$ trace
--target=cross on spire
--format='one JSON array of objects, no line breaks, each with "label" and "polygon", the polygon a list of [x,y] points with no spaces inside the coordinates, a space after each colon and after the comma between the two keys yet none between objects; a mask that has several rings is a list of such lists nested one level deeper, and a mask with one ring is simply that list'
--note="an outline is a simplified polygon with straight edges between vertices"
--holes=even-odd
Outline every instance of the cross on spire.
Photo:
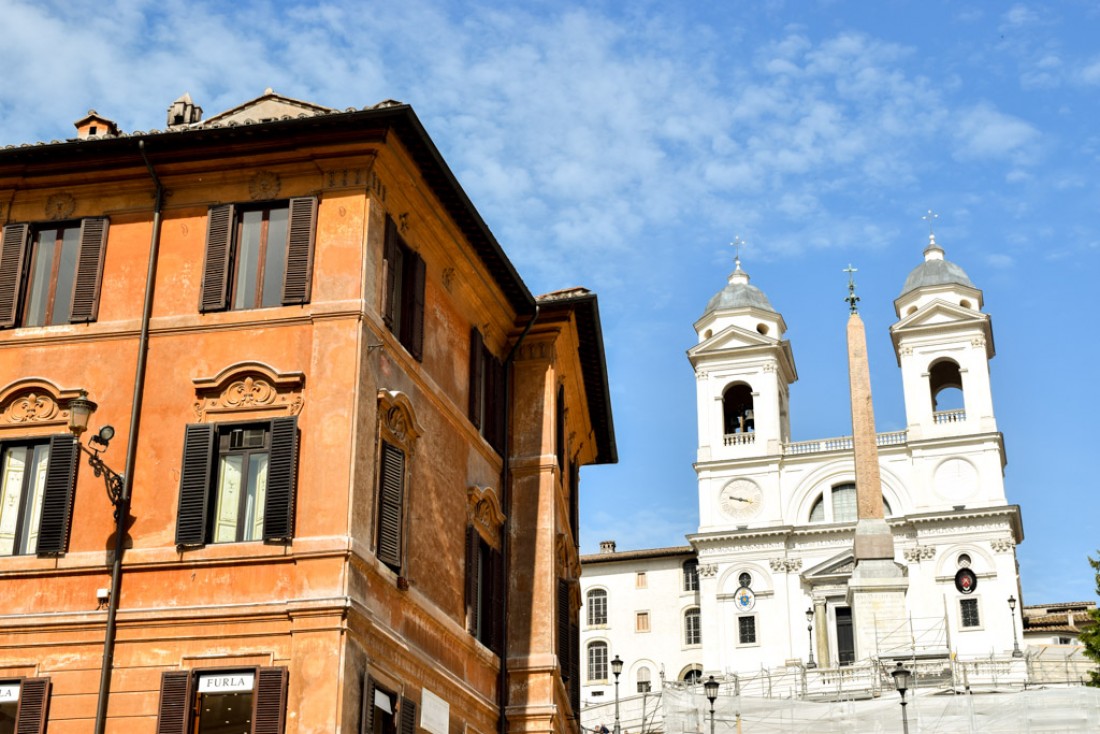
[{"label": "cross on spire", "polygon": [[849,274],[848,295],[844,300],[849,303],[850,313],[858,313],[857,303],[860,299],[855,293],[854,273],[859,271],[850,265],[842,271]]},{"label": "cross on spire", "polygon": [[922,216],[922,219],[928,222],[929,226],[930,234],[930,240],[934,240],[934,220],[938,219],[939,215],[934,213],[930,208],[927,212],[927,214]]},{"label": "cross on spire", "polygon": [[729,243],[735,250],[735,264],[740,268],[740,254],[741,250],[746,244],[744,240],[737,234],[734,239]]}]

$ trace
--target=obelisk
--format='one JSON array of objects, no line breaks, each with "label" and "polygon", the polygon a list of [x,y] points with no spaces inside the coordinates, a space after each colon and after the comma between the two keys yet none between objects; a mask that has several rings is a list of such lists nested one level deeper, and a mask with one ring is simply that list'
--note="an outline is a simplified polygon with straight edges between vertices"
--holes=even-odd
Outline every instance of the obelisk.
[{"label": "obelisk", "polygon": [[848,602],[852,608],[857,660],[880,655],[880,637],[906,620],[905,599],[908,582],[905,569],[894,561],[893,535],[885,519],[874,419],[865,329],[857,307],[859,299],[855,294],[854,269],[849,264],[849,317],[847,327],[847,338],[857,509],[857,521],[853,546],[854,569],[849,581]]}]

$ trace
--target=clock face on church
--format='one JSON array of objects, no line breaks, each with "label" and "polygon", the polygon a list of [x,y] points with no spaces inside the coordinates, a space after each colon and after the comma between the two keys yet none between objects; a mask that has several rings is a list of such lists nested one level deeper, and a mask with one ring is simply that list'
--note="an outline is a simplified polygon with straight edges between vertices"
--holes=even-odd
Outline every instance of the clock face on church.
[{"label": "clock face on church", "polygon": [[719,506],[723,514],[732,520],[748,520],[754,518],[759,512],[762,506],[762,491],[758,485],[750,479],[733,479],[721,489],[719,500]]}]

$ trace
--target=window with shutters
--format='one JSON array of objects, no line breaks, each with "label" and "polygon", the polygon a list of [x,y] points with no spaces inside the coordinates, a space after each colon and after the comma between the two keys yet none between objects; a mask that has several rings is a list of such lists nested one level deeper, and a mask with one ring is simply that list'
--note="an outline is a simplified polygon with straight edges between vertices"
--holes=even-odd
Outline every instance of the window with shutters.
[{"label": "window with shutters", "polygon": [[278,667],[231,669],[233,668],[166,672],[162,675],[156,732],[189,734],[283,734],[285,728],[288,674],[286,668]]},{"label": "window with shutters", "polygon": [[25,678],[23,679],[0,680],[0,734],[44,734],[51,684],[48,678]]},{"label": "window with shutters", "polygon": [[503,639],[502,611],[503,603],[504,563],[500,540],[504,517],[493,489],[473,486],[467,489],[467,510],[465,580],[466,619],[468,632],[496,653],[501,651]]},{"label": "window with shutters", "polygon": [[89,218],[74,222],[36,225],[26,224],[12,224],[4,227],[0,249],[0,327],[31,327],[94,321],[97,316],[108,225],[106,218]]},{"label": "window with shutters", "polygon": [[400,577],[405,576],[407,506],[409,499],[409,462],[417,439],[421,433],[409,400],[403,393],[385,390],[378,390],[379,444],[376,500],[375,505],[375,552],[380,561]]},{"label": "window with shutters", "polygon": [[307,303],[310,299],[317,201],[313,196],[249,205],[231,204],[212,207],[209,212],[200,311],[246,310]]},{"label": "window with shutters", "polygon": [[72,435],[60,434],[48,438],[31,441],[6,441],[0,444],[0,556],[58,553],[66,552],[69,531],[79,449]]},{"label": "window with shutters", "polygon": [[479,330],[475,328],[471,330],[470,351],[469,404],[468,414],[471,421],[481,434],[498,453],[503,453],[503,445],[505,418],[505,395],[504,364],[488,350]]},{"label": "window with shutters", "polygon": [[215,543],[289,539],[293,534],[298,446],[299,440],[296,415],[261,422],[188,425],[185,429],[177,522],[176,543],[181,546],[194,546]]},{"label": "window with shutters", "polygon": [[691,559],[685,561],[682,567],[683,575],[683,590],[686,592],[694,592],[699,590],[698,560]]},{"label": "window with shutters", "polygon": [[421,360],[424,334],[424,304],[426,277],[426,267],[423,258],[408,246],[393,219],[387,216],[384,245],[384,275],[385,281],[382,312],[384,322],[388,328],[415,359]]},{"label": "window with shutters", "polygon": [[411,699],[404,696],[399,697],[383,687],[370,676],[364,676],[359,734],[415,734],[417,704]]}]

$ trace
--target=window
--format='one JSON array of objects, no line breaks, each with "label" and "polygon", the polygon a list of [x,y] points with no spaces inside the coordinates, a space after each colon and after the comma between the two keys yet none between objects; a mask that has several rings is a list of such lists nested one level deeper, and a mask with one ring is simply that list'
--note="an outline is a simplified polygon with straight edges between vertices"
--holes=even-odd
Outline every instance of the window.
[{"label": "window", "polygon": [[503,453],[503,445],[505,418],[504,369],[503,363],[494,356],[484,344],[481,333],[476,328],[471,330],[470,357],[469,416],[471,421],[481,434],[498,453]]},{"label": "window", "polygon": [[284,731],[287,688],[287,669],[281,667],[218,669],[166,672],[162,674],[157,732],[187,732],[191,734],[221,734],[232,731],[248,734],[280,734]]},{"label": "window", "polygon": [[580,644],[579,625],[573,612],[572,599],[573,582],[560,577],[557,582],[557,640],[557,651],[558,663],[563,680],[567,684],[570,703],[575,713],[580,711]]},{"label": "window", "polygon": [[262,422],[188,425],[185,432],[177,521],[176,542],[178,546],[194,546],[215,543],[289,539],[293,534],[298,444],[297,417],[285,417]]},{"label": "window", "polygon": [[426,272],[425,262],[418,253],[408,247],[391,218],[387,217],[384,246],[384,264],[385,284],[383,304],[383,320],[387,327],[416,360],[422,360],[424,307]]},{"label": "window", "polygon": [[[808,522],[856,522],[858,513],[857,506],[857,491],[854,483],[840,484],[824,494],[816,500],[811,509]],[[892,509],[883,495],[883,510],[885,516],[893,515]]]},{"label": "window", "polygon": [[478,640],[498,653],[501,647],[501,636],[499,611],[502,607],[501,588],[503,581],[503,558],[500,552],[488,544],[473,525],[467,527],[466,578],[467,630]]},{"label": "window", "polygon": [[602,589],[592,589],[587,594],[587,624],[590,626],[607,625],[607,592]]},{"label": "window", "polygon": [[699,587],[698,564],[696,560],[692,559],[687,561],[683,564],[683,590],[689,592],[698,591]]},{"label": "window", "polygon": [[29,327],[94,321],[97,316],[108,225],[106,218],[90,218],[75,222],[45,225],[13,224],[4,227],[0,249],[0,327]]},{"label": "window", "polygon": [[689,684],[698,684],[702,679],[702,672],[701,668],[693,666],[684,672],[681,678],[682,681]]},{"label": "window", "polygon": [[973,628],[980,627],[980,621],[978,605],[978,600],[974,598],[960,599],[960,608],[961,626],[965,628]]},{"label": "window", "polygon": [[12,680],[0,680],[0,734],[21,734],[25,731],[29,734],[40,734],[45,732],[46,720],[51,684],[48,678],[25,678]]},{"label": "window", "polygon": [[254,205],[222,205],[209,209],[200,312],[252,309],[308,303],[310,298],[317,198],[305,197]]},{"label": "window", "polygon": [[636,612],[636,632],[650,632],[650,617],[648,611]]},{"label": "window", "polygon": [[58,553],[67,551],[77,461],[80,453],[75,440],[70,434],[59,434],[44,440],[21,442],[5,442],[0,445],[0,548],[0,556]]},{"label": "window", "polygon": [[727,387],[722,398],[724,431],[726,434],[745,433],[755,431],[752,388],[744,383],[736,383]]},{"label": "window", "polygon": [[738,617],[738,640],[740,645],[748,645],[756,643],[756,625],[754,616]]},{"label": "window", "polygon": [[638,669],[636,678],[637,684],[637,693],[646,693],[651,692],[651,672],[649,668],[645,666],[643,666]]},{"label": "window", "polygon": [[361,715],[359,734],[413,734],[416,730],[416,703],[407,697],[400,697],[400,706],[397,705],[398,697],[393,693],[383,688],[369,676],[365,676],[363,685]]},{"label": "window", "polygon": [[700,612],[699,608],[691,608],[686,611],[684,615],[684,642],[685,646],[693,646],[701,644],[701,627]]},{"label": "window", "polygon": [[963,386],[960,367],[956,362],[950,359],[943,359],[930,366],[928,375],[933,411],[935,420],[937,423],[954,422],[960,420],[964,410],[964,399]]},{"label": "window", "polygon": [[604,681],[608,679],[608,650],[607,643],[600,641],[589,643],[587,657],[588,681]]},{"label": "window", "polygon": [[376,551],[379,559],[396,573],[401,575],[404,553],[404,517],[406,478],[406,454],[400,447],[383,440],[381,444],[376,535]]},{"label": "window", "polygon": [[636,573],[636,588],[640,589],[644,589],[648,587],[647,578],[647,573],[643,571]]},{"label": "window", "polygon": [[752,578],[750,574],[746,572],[743,572],[738,575],[739,587],[750,588],[752,583]]}]

